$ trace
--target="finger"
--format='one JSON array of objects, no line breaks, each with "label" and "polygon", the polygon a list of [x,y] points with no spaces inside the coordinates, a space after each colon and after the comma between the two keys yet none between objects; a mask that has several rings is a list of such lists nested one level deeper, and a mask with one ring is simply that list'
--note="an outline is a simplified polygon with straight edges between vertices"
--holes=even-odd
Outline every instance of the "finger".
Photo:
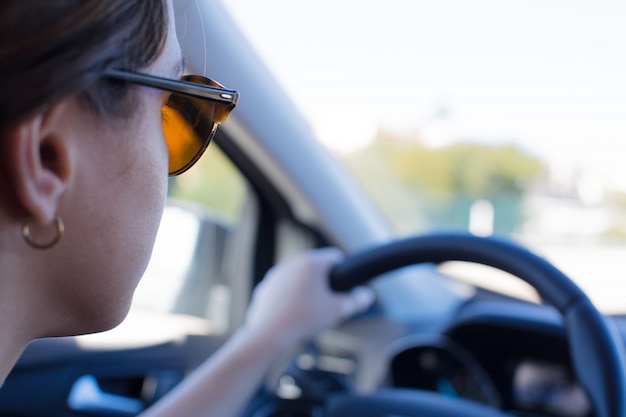
[{"label": "finger", "polygon": [[371,288],[363,286],[357,286],[348,295],[343,296],[342,313],[344,317],[348,317],[358,313],[364,311],[371,306],[375,299],[375,293]]},{"label": "finger", "polygon": [[324,248],[311,250],[312,259],[318,272],[317,276],[321,279],[325,279],[327,282],[331,270],[345,258],[344,253],[339,249],[335,247],[328,247]]},{"label": "finger", "polygon": [[315,251],[319,257],[318,259],[326,264],[330,268],[334,266],[340,262],[344,259],[344,255],[342,251],[335,247],[325,247],[327,248],[316,249]]}]

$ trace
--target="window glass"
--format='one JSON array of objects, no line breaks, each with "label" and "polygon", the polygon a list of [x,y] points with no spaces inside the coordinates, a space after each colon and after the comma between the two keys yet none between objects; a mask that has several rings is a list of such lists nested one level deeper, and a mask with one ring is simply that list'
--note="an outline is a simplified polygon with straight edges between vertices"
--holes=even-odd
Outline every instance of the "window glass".
[{"label": "window glass", "polygon": [[245,181],[241,174],[231,161],[224,154],[216,144],[211,144],[201,159],[188,171],[181,175],[170,178],[169,195],[174,198],[194,201],[209,207],[223,220],[231,224],[236,224],[241,214],[246,195]]},{"label": "window glass", "polygon": [[200,219],[194,213],[177,206],[168,205],[165,209],[151,258],[145,273],[136,290],[133,301],[133,308],[163,312],[169,312],[174,310],[178,296],[189,273],[201,225]]},{"label": "window glass", "polygon": [[286,0],[224,0],[225,5],[316,132],[321,142],[351,169],[400,236],[442,227],[467,229],[481,235],[496,233],[515,237],[549,259],[574,279],[604,311],[626,312],[626,182],[626,23],[626,3],[617,1],[401,0],[365,2],[357,0],[298,2]]},{"label": "window glass", "polygon": [[[212,311],[209,315],[204,304],[212,295],[214,289],[223,287],[223,283],[218,282],[220,259],[223,249],[215,246],[224,245],[230,231],[237,227],[246,197],[246,183],[240,172],[216,145],[212,144],[195,166],[185,173],[170,180],[169,198],[158,233],[150,262],[134,296],[133,309],[155,311],[163,313],[180,311],[204,317],[228,315],[228,311]],[[204,245],[202,254],[197,254],[198,245]],[[222,303],[224,310],[229,308],[228,303]],[[196,305],[180,307],[180,303]]]}]

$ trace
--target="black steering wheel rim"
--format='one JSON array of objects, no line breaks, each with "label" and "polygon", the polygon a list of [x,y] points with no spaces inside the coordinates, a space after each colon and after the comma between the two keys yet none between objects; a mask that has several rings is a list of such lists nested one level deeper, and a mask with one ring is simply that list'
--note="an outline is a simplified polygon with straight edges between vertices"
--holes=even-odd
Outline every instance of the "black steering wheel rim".
[{"label": "black steering wheel rim", "polygon": [[556,308],[562,315],[569,343],[574,368],[581,384],[589,396],[598,417],[626,417],[626,371],[622,341],[606,318],[598,311],[583,291],[570,279],[548,261],[509,239],[498,237],[480,237],[464,232],[442,232],[416,236],[390,242],[349,256],[331,272],[330,287],[337,291],[345,291],[357,285],[362,284],[379,275],[406,266],[422,263],[433,263],[438,264],[448,261],[463,261],[482,264],[500,269],[516,276],[534,287],[545,300]]}]

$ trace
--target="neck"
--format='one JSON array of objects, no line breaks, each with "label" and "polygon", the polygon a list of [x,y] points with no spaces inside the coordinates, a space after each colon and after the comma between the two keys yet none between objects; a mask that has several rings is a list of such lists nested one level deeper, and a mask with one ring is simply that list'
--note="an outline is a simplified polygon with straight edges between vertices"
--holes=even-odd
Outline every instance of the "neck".
[{"label": "neck", "polygon": [[[4,216],[0,205],[0,387],[28,344],[35,339],[46,336],[43,330],[50,322],[55,323],[55,319],[46,314],[46,294],[42,289],[46,281],[45,268],[49,268],[48,260],[41,257],[42,253],[31,250],[26,247],[19,231],[20,223]],[[0,196],[2,188],[0,183]]]},{"label": "neck", "polygon": [[5,333],[0,332],[3,335],[0,339],[0,387],[2,386],[4,381],[26,347],[26,344],[11,343],[11,336],[7,337],[5,336],[11,332]]},{"label": "neck", "polygon": [[20,289],[20,282],[26,282],[24,273],[12,267],[12,265],[0,256],[0,387],[4,381],[6,377],[26,347],[36,336],[33,332],[36,322],[28,319],[30,310],[29,303],[24,302],[25,298],[23,296],[24,291]]}]

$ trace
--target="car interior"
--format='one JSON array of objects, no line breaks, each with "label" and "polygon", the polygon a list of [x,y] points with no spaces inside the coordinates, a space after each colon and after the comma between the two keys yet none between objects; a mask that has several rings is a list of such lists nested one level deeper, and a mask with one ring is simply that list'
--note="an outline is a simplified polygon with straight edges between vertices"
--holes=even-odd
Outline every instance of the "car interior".
[{"label": "car interior", "polygon": [[[220,0],[183,0],[176,2],[177,31],[191,72],[204,73],[241,93],[240,104],[218,131],[213,144],[198,165],[170,184],[170,195],[149,267],[138,288],[129,316],[118,328],[99,334],[38,340],[29,345],[0,391],[0,415],[10,417],[136,416],[160,399],[222,345],[242,323],[252,291],[273,264],[305,249],[336,246],[347,252],[346,259],[331,273],[330,286],[340,292],[361,284],[373,287],[378,298],[372,308],[284,354],[273,365],[253,399],[242,399],[242,417],[460,416],[581,417],[616,417],[626,415],[626,370],[625,366],[626,316],[602,314],[582,289],[550,262],[508,236],[479,236],[463,229],[438,229],[399,237],[357,181],[316,138],[312,128]],[[474,272],[490,279],[522,283],[529,297],[518,297],[458,279],[451,271]]]}]

